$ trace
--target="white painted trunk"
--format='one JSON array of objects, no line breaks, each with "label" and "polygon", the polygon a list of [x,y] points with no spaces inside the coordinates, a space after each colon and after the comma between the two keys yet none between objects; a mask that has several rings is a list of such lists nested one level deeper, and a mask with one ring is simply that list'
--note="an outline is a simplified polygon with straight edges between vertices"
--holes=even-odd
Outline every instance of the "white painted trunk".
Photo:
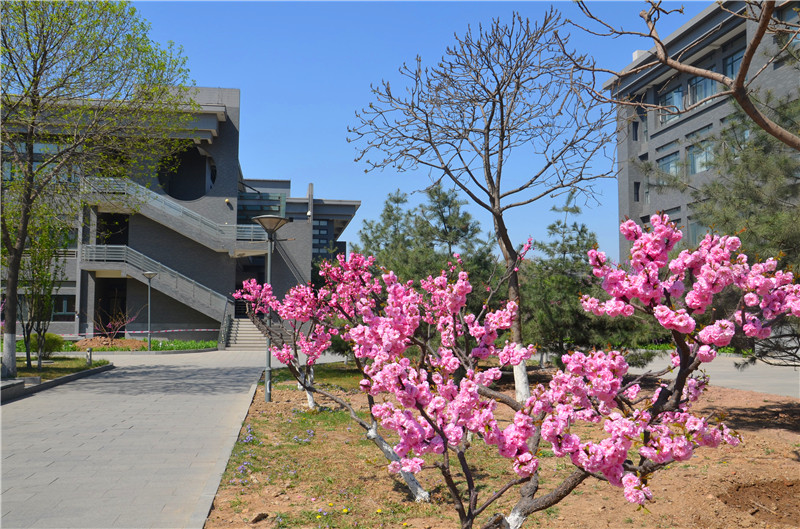
[{"label": "white painted trunk", "polygon": [[[416,479],[415,475],[412,473],[401,471],[400,474],[413,496],[416,502],[429,502],[431,498],[429,494]],[[366,437],[376,444],[383,453],[386,458],[390,461],[399,461],[400,459],[394,450],[382,437],[377,431],[377,427],[373,426],[366,432]]]},{"label": "white painted trunk", "polygon": [[3,333],[3,347],[2,370],[2,378],[11,378],[16,377],[17,372],[16,365],[16,338],[15,334],[7,333]]},{"label": "white painted trunk", "polygon": [[530,396],[530,387],[526,367],[526,363],[524,360],[519,364],[513,367],[514,380],[515,384],[515,398],[517,402],[524,403]]}]

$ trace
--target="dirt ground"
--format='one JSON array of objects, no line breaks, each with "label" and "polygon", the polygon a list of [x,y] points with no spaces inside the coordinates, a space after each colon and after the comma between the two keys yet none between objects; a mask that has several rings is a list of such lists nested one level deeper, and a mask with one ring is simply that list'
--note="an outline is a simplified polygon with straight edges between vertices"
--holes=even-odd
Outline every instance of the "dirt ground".
[{"label": "dirt ground", "polygon": [[[590,478],[556,507],[530,517],[524,527],[573,528],[787,528],[800,528],[800,400],[711,386],[697,408],[701,414],[724,413],[726,423],[740,433],[744,441],[736,448],[700,449],[690,461],[675,464],[656,475],[650,483],[655,498],[642,510],[624,500],[622,490]],[[432,529],[458,527],[457,518],[447,503],[448,497],[435,469],[423,470],[419,480],[433,494],[434,504],[426,507],[415,506],[399,482],[387,473],[384,462],[372,445],[365,445],[359,428],[353,424],[324,434],[318,429],[313,450],[318,472],[301,475],[300,479],[282,481],[254,473],[247,488],[223,480],[205,529],[300,527],[407,527]],[[246,424],[262,421],[275,425],[297,416],[305,403],[305,394],[287,386],[273,390],[273,403],[264,403],[262,387],[255,396]],[[351,517],[323,518],[308,515],[341,508],[349,507]],[[286,443],[276,434],[264,433],[263,445]],[[548,462],[566,473],[570,470],[554,457]],[[357,518],[354,511],[361,509],[372,516]],[[339,492],[326,491],[323,477]],[[509,511],[501,504],[486,512]],[[383,518],[390,507],[396,516]],[[510,492],[506,505],[517,495]],[[361,399],[351,392],[347,398]],[[327,498],[339,498],[326,504]]]},{"label": "dirt ground", "polygon": [[102,347],[123,347],[132,350],[143,350],[147,348],[147,343],[141,340],[129,339],[112,339],[104,337],[92,337],[94,338],[80,340],[74,343],[77,350],[85,350],[90,347],[94,349]]}]

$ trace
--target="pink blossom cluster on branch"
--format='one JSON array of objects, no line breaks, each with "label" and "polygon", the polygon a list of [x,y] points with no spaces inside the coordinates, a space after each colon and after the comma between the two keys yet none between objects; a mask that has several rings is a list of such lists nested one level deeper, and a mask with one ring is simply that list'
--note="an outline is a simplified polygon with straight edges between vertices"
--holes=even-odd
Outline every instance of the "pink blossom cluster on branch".
[{"label": "pink blossom cluster on branch", "polygon": [[[712,361],[716,354],[716,347],[729,346],[738,326],[746,336],[763,339],[770,335],[772,322],[787,313],[800,318],[800,285],[793,284],[793,274],[778,270],[774,259],[750,265],[745,254],[737,253],[741,241],[736,237],[707,234],[695,251],[684,250],[668,264],[668,254],[681,239],[682,233],[666,215],[655,215],[650,218],[652,229],[644,230],[631,220],[622,223],[620,231],[632,244],[629,270],[609,265],[603,252],[591,250],[589,255],[595,276],[603,278],[603,288],[612,298],[604,302],[589,296],[581,298],[584,309],[598,315],[632,315],[635,309],[652,314],[663,327],[684,336],[690,347],[686,359],[690,362],[697,358],[702,362]],[[728,318],[721,318],[699,329],[695,316],[706,313],[715,296],[728,287],[737,288],[743,297],[739,306]],[[677,348],[673,360],[675,365],[680,364],[682,350]],[[666,268],[670,272],[661,279],[659,273]]]}]

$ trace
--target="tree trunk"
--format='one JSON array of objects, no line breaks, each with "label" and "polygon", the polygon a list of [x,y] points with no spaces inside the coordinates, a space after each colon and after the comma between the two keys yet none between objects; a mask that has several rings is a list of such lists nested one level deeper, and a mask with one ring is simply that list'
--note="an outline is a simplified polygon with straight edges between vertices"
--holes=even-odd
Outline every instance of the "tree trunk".
[{"label": "tree trunk", "polygon": [[[313,367],[306,366],[306,371],[302,370],[299,370],[302,379],[298,382],[297,389],[300,390],[304,389],[307,386],[313,385],[314,381],[314,374]],[[305,393],[306,393],[308,408],[312,410],[316,409],[317,406],[315,400],[311,391],[306,390]]]},{"label": "tree trunk", "polygon": [[17,373],[16,362],[16,340],[18,297],[18,281],[20,265],[18,254],[12,253],[9,257],[7,270],[6,295],[4,310],[3,335],[3,347],[2,378],[15,378]]},{"label": "tree trunk", "polygon": [[[366,432],[366,437],[374,443],[383,453],[386,458],[391,461],[399,461],[400,459],[393,449],[383,438],[377,431],[377,424],[374,423]],[[415,502],[430,502],[430,495],[420,484],[413,473],[401,471],[400,474],[414,498]]]},{"label": "tree trunk", "polygon": [[[495,216],[494,222],[499,244],[509,273],[508,284],[508,301],[514,301],[521,311],[521,300],[519,284],[519,275],[516,269],[518,255],[509,238],[502,217]],[[530,396],[530,386],[527,372],[526,363],[523,359],[518,365],[513,367],[515,390],[515,397],[518,402],[525,402]],[[519,316],[513,320],[511,328],[511,340],[522,346],[522,320]]]}]

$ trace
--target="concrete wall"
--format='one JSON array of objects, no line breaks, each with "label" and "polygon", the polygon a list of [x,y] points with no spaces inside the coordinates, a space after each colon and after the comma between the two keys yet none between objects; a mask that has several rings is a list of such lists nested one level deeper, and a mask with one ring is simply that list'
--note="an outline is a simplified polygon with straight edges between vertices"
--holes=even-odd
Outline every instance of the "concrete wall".
[{"label": "concrete wall", "polygon": [[214,251],[140,215],[133,215],[129,223],[129,246],[145,255],[215,291],[225,295],[230,294],[233,290],[235,263],[226,253]]},{"label": "concrete wall", "polygon": [[[220,323],[156,290],[151,288],[151,328],[153,337],[158,338],[188,340],[216,340]],[[138,314],[137,319],[126,327],[126,331],[147,331],[147,285],[133,279],[127,279],[127,305],[129,314]],[[163,333],[157,331],[183,329],[205,329],[215,330],[200,332],[177,332]],[[135,338],[147,338],[146,333],[135,333],[128,336]]]}]

